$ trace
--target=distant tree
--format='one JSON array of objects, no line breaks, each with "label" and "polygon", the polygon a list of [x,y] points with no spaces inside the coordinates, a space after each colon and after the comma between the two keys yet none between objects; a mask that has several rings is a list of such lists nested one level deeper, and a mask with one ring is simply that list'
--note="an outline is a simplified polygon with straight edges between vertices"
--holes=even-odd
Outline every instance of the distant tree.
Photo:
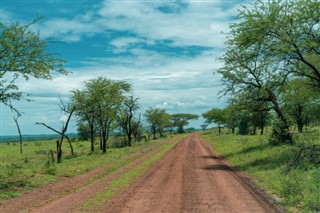
[{"label": "distant tree", "polygon": [[138,98],[134,98],[134,96],[132,95],[126,98],[125,98],[117,114],[117,122],[121,129],[126,135],[127,139],[126,144],[127,146],[131,146],[132,142],[132,137],[135,131],[137,131],[137,128],[139,128],[140,120],[138,116],[136,115],[137,111],[139,108]]},{"label": "distant tree", "polygon": [[310,87],[305,79],[293,79],[286,85],[286,89],[283,96],[283,101],[285,104],[285,109],[289,115],[293,118],[296,123],[299,132],[303,132],[303,126],[308,124],[311,119],[312,112],[310,112],[314,106],[318,104],[320,99],[319,92],[314,90],[314,88]]},{"label": "distant tree", "polygon": [[190,120],[198,119],[199,117],[198,115],[194,114],[183,113],[180,113],[176,114],[172,114],[170,117],[171,121],[172,119],[173,126],[176,126],[178,128],[177,132],[180,133],[184,133],[184,126],[186,126],[188,125]]},{"label": "distant tree", "polygon": [[221,133],[221,125],[225,124],[225,119],[223,109],[220,109],[214,108],[202,114],[202,116],[205,120],[205,122],[211,124],[209,123],[214,123],[218,125],[219,133]]},{"label": "distant tree", "polygon": [[203,131],[207,129],[208,125],[207,123],[203,123],[201,126],[201,127]]},{"label": "distant tree", "polygon": [[1,22],[0,25],[0,103],[1,103],[17,111],[17,109],[13,106],[12,101],[15,100],[27,99],[28,95],[24,95],[23,93],[19,88],[16,81],[20,76],[27,80],[31,77],[41,79],[51,79],[54,71],[63,74],[67,74],[66,70],[62,68],[64,62],[53,54],[48,52],[48,45],[46,41],[41,40],[40,36],[30,30],[30,25],[34,24],[39,19],[37,19],[26,25],[22,25],[18,22],[7,24]]},{"label": "distant tree", "polygon": [[165,126],[170,122],[169,117],[170,119],[170,115],[167,113],[166,113],[165,109],[155,108],[149,108],[145,111],[144,116],[146,117],[146,121],[147,121],[150,127],[151,131],[153,135],[153,139],[156,139],[156,134],[157,132],[161,135],[159,136],[162,137]]},{"label": "distant tree", "polygon": [[78,124],[77,131],[79,140],[86,141],[84,140],[89,140],[89,139],[91,135],[90,128],[88,124],[79,122]]}]

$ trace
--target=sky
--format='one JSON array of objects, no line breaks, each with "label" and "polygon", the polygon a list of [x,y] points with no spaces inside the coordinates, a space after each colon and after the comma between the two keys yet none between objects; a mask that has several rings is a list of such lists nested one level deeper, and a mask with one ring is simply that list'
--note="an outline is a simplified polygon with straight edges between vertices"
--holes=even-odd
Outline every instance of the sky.
[{"label": "sky", "polygon": [[[162,107],[170,114],[177,113],[191,113],[200,115],[213,108],[220,108],[226,105],[226,97],[219,98],[222,87],[221,76],[212,74],[222,65],[218,59],[225,51],[226,34],[229,30],[230,23],[234,23],[241,5],[249,4],[252,0],[187,0],[173,1],[129,0],[123,1],[94,0],[0,0],[0,22],[8,23],[18,21],[23,24],[29,23],[37,17],[43,17],[39,21],[32,25],[30,29],[38,33],[43,40],[55,41],[49,44],[48,51],[67,61],[65,67],[71,74],[64,76],[54,73],[54,80],[24,79],[17,80],[17,84],[23,92],[31,94],[32,102],[22,101],[14,102],[15,106],[23,113],[19,120],[22,134],[49,134],[53,132],[34,123],[43,122],[60,130],[66,117],[59,109],[59,97],[67,103],[71,95],[70,91],[82,88],[85,81],[102,76],[115,80],[124,80],[132,84],[134,96],[139,97],[141,114],[149,107]],[[13,118],[14,114],[4,105],[0,103],[0,136],[18,134]],[[190,123],[190,127],[199,128],[203,122],[203,118]],[[74,119],[69,128],[69,132],[76,132],[76,125]]]}]

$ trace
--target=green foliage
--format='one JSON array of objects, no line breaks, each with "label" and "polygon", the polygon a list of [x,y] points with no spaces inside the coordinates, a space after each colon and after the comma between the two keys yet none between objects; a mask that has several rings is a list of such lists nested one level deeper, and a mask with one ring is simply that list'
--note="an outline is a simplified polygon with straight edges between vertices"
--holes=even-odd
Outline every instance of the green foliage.
[{"label": "green foliage", "polygon": [[184,133],[184,126],[187,126],[189,124],[189,120],[199,119],[199,116],[195,114],[183,113],[177,113],[179,114],[174,114],[170,115],[170,119],[172,120],[173,127],[174,126],[178,128],[178,133],[180,134]]},{"label": "green foliage", "polygon": [[292,135],[286,125],[288,125],[287,124],[279,120],[275,120],[273,123],[272,127],[272,131],[269,137],[269,142],[272,146],[273,145],[292,144],[293,142]]},{"label": "green foliage", "polygon": [[90,136],[90,129],[89,125],[86,124],[81,122],[81,123],[78,124],[78,126],[77,131],[79,140],[83,141],[88,140],[89,140]]},{"label": "green foliage", "polygon": [[130,92],[131,88],[130,84],[124,81],[119,81],[107,79],[101,76],[99,77],[85,82],[85,87],[82,91],[78,90],[73,91],[72,104],[76,110],[76,114],[81,122],[86,122],[90,128],[91,142],[91,151],[94,151],[93,144],[93,135],[97,125],[100,131],[100,135],[102,139],[102,149],[103,153],[106,153],[106,144],[111,130],[117,114],[121,105],[125,99],[125,93]]},{"label": "green foliage", "polygon": [[155,108],[149,108],[145,111],[144,115],[148,123],[150,128],[153,135],[153,139],[157,138],[156,137],[156,135],[157,131],[160,135],[161,138],[163,136],[164,128],[170,125],[171,124],[170,119],[170,115],[167,113],[166,113],[165,109]]},{"label": "green foliage", "polygon": [[62,67],[64,62],[53,54],[47,52],[47,42],[40,39],[40,37],[37,33],[30,31],[30,25],[34,24],[37,20],[35,20],[29,24],[21,25],[18,21],[10,24],[0,23],[0,98],[0,102],[8,106],[13,109],[15,109],[11,102],[13,100],[20,100],[24,98],[23,94],[16,82],[20,75],[27,80],[31,77],[46,79],[51,79],[53,71],[64,74],[68,74]]}]

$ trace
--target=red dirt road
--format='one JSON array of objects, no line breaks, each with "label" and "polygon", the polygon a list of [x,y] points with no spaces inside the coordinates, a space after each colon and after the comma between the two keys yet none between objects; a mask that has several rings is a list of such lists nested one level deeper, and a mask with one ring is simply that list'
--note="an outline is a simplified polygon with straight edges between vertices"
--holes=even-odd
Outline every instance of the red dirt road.
[{"label": "red dirt road", "polygon": [[[248,177],[238,172],[232,170],[232,167],[219,157],[209,144],[195,134],[191,134],[173,147],[143,175],[126,189],[101,207],[98,207],[91,212],[124,213],[158,213],[163,212],[172,213],[197,212],[201,213],[212,212],[285,212],[277,206],[273,204],[271,199],[262,191],[255,188]],[[78,190],[72,191],[68,194],[63,195],[64,190],[55,190],[54,186],[61,186],[72,189],[79,185],[80,182],[85,183],[86,180],[100,173],[102,171],[96,170],[75,178],[75,184],[69,181],[59,185],[54,184],[50,186],[40,189],[36,189],[33,193],[28,193],[19,197],[0,204],[0,212],[52,212],[56,213],[71,212],[80,212],[79,206],[87,201],[92,196],[99,191],[104,190],[108,183],[133,168],[158,151],[154,151],[137,159],[128,165],[117,171],[106,176],[90,185],[83,185]]]},{"label": "red dirt road", "polygon": [[194,134],[192,134],[178,144],[169,152],[138,181],[127,190],[105,205],[99,212],[111,212],[142,213],[165,212],[171,213],[180,212],[256,212],[283,212],[280,208],[272,204],[265,193],[253,187],[248,178],[241,174],[232,170],[225,162],[213,154],[214,150],[211,149],[207,143]]}]

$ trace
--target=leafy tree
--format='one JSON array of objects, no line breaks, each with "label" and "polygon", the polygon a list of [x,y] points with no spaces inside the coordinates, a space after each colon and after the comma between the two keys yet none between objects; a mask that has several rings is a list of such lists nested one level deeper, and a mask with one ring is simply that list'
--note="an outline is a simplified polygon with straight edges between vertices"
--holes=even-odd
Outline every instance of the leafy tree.
[{"label": "leafy tree", "polygon": [[220,109],[214,108],[202,114],[202,116],[205,120],[206,123],[211,124],[209,123],[214,123],[218,125],[219,133],[221,133],[221,124],[222,126],[225,122],[225,119],[224,114],[222,109]]},{"label": "leafy tree", "polygon": [[93,105],[87,105],[87,107],[92,107],[94,110],[94,117],[99,127],[102,146],[102,152],[106,154],[106,144],[109,137],[109,134],[112,128],[112,122],[115,121],[118,111],[125,98],[124,93],[131,91],[131,85],[124,81],[109,80],[103,77],[99,77],[96,79],[90,80],[85,82],[85,90],[89,96],[89,100],[93,100]]},{"label": "leafy tree", "polygon": [[84,141],[89,140],[91,134],[90,133],[90,128],[88,124],[84,123],[78,123],[77,131],[79,140],[80,140]]},{"label": "leafy tree", "polygon": [[27,80],[31,77],[39,79],[51,79],[54,71],[63,74],[67,74],[66,70],[62,68],[64,62],[52,53],[47,53],[48,45],[46,41],[40,39],[40,36],[29,29],[30,25],[34,24],[38,20],[35,20],[29,24],[22,25],[18,22],[7,24],[1,22],[0,25],[0,102],[16,111],[18,110],[12,105],[12,101],[15,100],[27,99],[16,83],[16,81],[20,76]]},{"label": "leafy tree", "polygon": [[158,132],[162,138],[164,129],[170,122],[170,115],[167,113],[166,113],[165,109],[155,108],[149,108],[145,111],[144,116],[146,117],[146,121],[149,123],[151,131],[153,135],[153,139],[156,139],[156,133]]},{"label": "leafy tree", "polygon": [[303,132],[303,126],[307,124],[311,119],[312,112],[311,114],[312,109],[318,102],[320,97],[318,93],[314,89],[310,87],[304,79],[294,79],[289,82],[286,86],[285,92],[283,96],[283,101],[284,101],[287,113],[295,120],[299,132]]},{"label": "leafy tree", "polygon": [[137,128],[139,128],[140,120],[135,114],[139,108],[138,98],[134,98],[132,94],[130,97],[126,98],[123,102],[117,115],[117,122],[120,127],[127,137],[127,144],[125,145],[131,146],[132,141],[132,137],[135,131],[137,131]]},{"label": "leafy tree", "polygon": [[[231,26],[231,41],[242,50],[260,47],[258,51],[259,56],[266,57],[276,65],[281,65],[276,69],[287,77],[291,75],[302,76],[307,78],[313,82],[315,86],[320,87],[320,65],[319,61],[320,57],[320,32],[319,28],[320,12],[320,2],[317,0],[258,0],[249,7],[244,7],[240,12],[238,17],[239,21]],[[245,54],[243,58],[249,58]]]},{"label": "leafy tree", "polygon": [[187,126],[189,124],[189,120],[199,119],[199,116],[195,114],[181,113],[177,113],[179,114],[172,114],[170,117],[171,121],[172,119],[173,126],[176,126],[178,129],[178,133],[184,133],[184,126]]},{"label": "leafy tree", "polygon": [[[96,120],[97,103],[95,97],[94,91],[91,91],[90,88],[86,87],[85,89],[81,90],[76,90],[72,91],[73,94],[71,98],[73,106],[76,108],[75,113],[77,117],[78,121],[78,128],[79,130],[83,130],[81,133],[83,135],[88,133],[82,132],[84,131],[88,132],[90,136],[91,148],[91,152],[94,152],[94,145],[95,135],[97,128],[97,118]],[[89,128],[85,130],[84,128],[83,128],[85,124]]]}]

